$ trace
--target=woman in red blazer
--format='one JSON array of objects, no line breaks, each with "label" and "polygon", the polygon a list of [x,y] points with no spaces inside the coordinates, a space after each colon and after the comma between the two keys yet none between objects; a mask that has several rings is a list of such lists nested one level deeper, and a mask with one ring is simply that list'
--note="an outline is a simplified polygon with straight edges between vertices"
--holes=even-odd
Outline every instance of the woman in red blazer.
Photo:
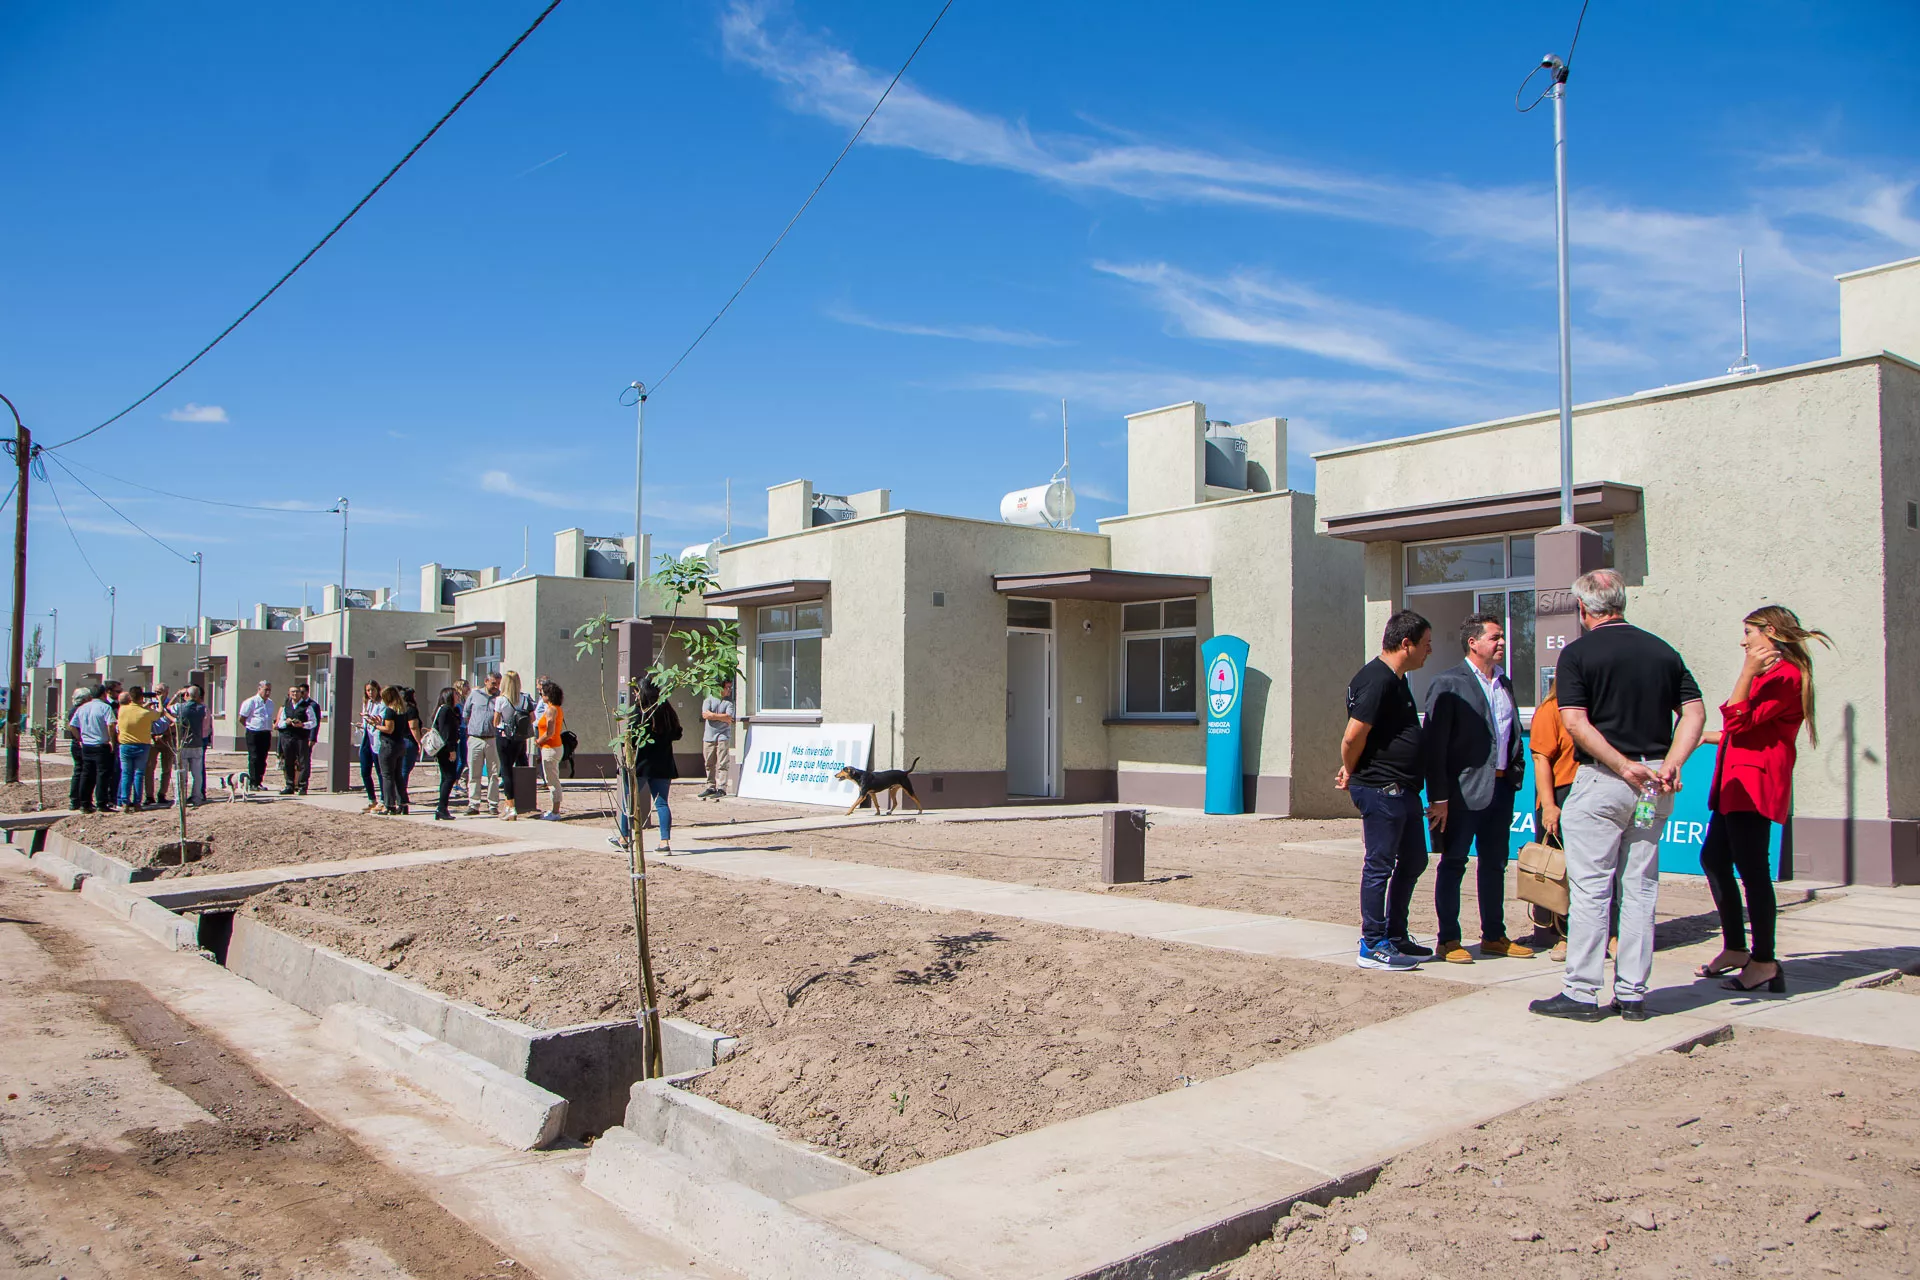
[{"label": "woman in red blazer", "polygon": [[[1733,990],[1785,992],[1785,978],[1774,952],[1776,905],[1769,860],[1773,824],[1789,820],[1797,733],[1804,722],[1811,742],[1816,743],[1812,658],[1807,644],[1813,637],[1832,647],[1826,633],[1804,628],[1790,609],[1769,605],[1750,613],[1743,621],[1745,659],[1729,700],[1722,705],[1723,729],[1705,736],[1720,747],[1708,803],[1712,814],[1700,859],[1722,922],[1724,949],[1714,961],[1696,970],[1702,978],[1740,972],[1723,985]],[[1749,951],[1742,911],[1741,887],[1754,941]]]}]

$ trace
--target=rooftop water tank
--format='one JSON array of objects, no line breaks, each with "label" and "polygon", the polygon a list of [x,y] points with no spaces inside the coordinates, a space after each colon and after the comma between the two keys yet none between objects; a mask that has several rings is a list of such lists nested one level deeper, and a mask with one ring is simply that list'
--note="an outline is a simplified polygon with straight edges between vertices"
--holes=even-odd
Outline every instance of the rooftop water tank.
[{"label": "rooftop water tank", "polygon": [[1224,421],[1208,420],[1205,429],[1205,482],[1210,486],[1244,490],[1248,487],[1248,447],[1246,439],[1230,424]]},{"label": "rooftop water tank", "polygon": [[1008,493],[1003,497],[1000,507],[1000,517],[1004,522],[1026,526],[1064,528],[1071,522],[1075,509],[1075,499],[1068,481],[1057,479],[1046,484]]}]

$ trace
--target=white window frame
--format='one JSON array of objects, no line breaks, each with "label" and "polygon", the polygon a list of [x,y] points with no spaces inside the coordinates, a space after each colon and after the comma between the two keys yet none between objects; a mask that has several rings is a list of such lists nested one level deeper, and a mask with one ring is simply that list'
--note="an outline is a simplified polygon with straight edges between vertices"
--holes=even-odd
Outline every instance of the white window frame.
[{"label": "white window frame", "polygon": [[476,687],[483,686],[487,678],[502,671],[504,656],[504,635],[474,637],[470,683]]},{"label": "white window frame", "polygon": [[[1185,596],[1146,601],[1130,601],[1122,604],[1120,637],[1121,649],[1119,701],[1121,718],[1129,720],[1196,720],[1199,715],[1199,614],[1197,597]],[[1171,638],[1190,638],[1194,639],[1195,667],[1194,672],[1195,706],[1189,711],[1137,711],[1128,706],[1129,674],[1131,643],[1137,640],[1165,640]],[[1133,605],[1155,604],[1161,606],[1164,622],[1164,605],[1174,602],[1192,602],[1195,608],[1195,623],[1190,626],[1144,630],[1127,630],[1125,626],[1125,610]],[[1165,652],[1163,642],[1161,649],[1162,695],[1164,690]]]},{"label": "white window frame", "polygon": [[[1482,592],[1534,591],[1537,595],[1536,576],[1514,576],[1512,540],[1516,538],[1536,537],[1549,529],[1540,528],[1496,534],[1486,534],[1405,542],[1401,549],[1402,608],[1415,608],[1415,601],[1421,596],[1468,593],[1476,596]],[[1404,585],[1412,552],[1419,547],[1489,541],[1495,537],[1502,538],[1506,576],[1422,585]],[[1524,724],[1530,726],[1535,704],[1517,708]],[[1602,521],[1587,527],[1612,535],[1615,527],[1612,521]],[[1506,663],[1507,674],[1512,678],[1512,647],[1509,641]],[[1510,626],[1511,608],[1503,610],[1503,628]]]},{"label": "white window frame", "polygon": [[[795,601],[789,604],[762,606],[755,612],[755,660],[754,703],[756,714],[770,718],[789,716],[799,718],[813,718],[822,715],[822,708],[770,707],[765,704],[766,689],[764,649],[768,643],[790,643],[808,639],[821,640],[821,677],[824,684],[824,639],[826,632],[826,601]],[[793,628],[785,630],[768,630],[764,625],[768,612],[774,609],[789,609],[794,613],[795,623]],[[798,626],[799,609],[815,605],[821,610],[822,626],[803,628]],[[790,687],[798,688],[796,661],[795,679],[790,682]],[[797,644],[792,651],[797,655]],[[821,700],[824,702],[824,686]]]}]

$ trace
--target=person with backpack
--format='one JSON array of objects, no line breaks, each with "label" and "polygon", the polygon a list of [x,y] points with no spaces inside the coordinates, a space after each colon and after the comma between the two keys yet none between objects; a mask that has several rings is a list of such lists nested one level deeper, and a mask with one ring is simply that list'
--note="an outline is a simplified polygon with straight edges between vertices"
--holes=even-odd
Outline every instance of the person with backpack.
[{"label": "person with backpack", "polygon": [[533,700],[523,691],[521,679],[517,671],[509,670],[501,674],[501,692],[494,702],[494,718],[496,749],[507,794],[501,816],[508,821],[517,818],[514,793],[514,768],[526,765],[526,743],[533,730]]}]

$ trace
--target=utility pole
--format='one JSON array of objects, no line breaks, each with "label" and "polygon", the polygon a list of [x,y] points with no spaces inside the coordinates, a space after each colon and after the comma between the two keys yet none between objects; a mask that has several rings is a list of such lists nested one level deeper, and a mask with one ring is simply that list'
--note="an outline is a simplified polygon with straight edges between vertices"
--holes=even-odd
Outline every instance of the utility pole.
[{"label": "utility pole", "polygon": [[643,383],[636,381],[629,385],[636,395],[636,457],[634,499],[634,523],[635,535],[633,563],[634,584],[632,618],[641,618],[642,582],[645,575],[645,542],[641,531],[642,513],[642,486],[644,455],[644,418],[647,392]]},{"label": "utility pole", "polygon": [[14,451],[17,473],[12,623],[13,633],[10,648],[10,680],[5,728],[5,782],[19,782],[19,733],[22,693],[24,682],[23,657],[26,593],[28,514],[28,496],[32,447],[31,436],[11,400],[1,397],[17,422]]},{"label": "utility pole", "polygon": [[107,653],[109,666],[106,678],[111,680],[112,661],[116,648],[117,600],[117,587],[110,585],[107,589],[109,596],[110,608],[109,644]]}]

